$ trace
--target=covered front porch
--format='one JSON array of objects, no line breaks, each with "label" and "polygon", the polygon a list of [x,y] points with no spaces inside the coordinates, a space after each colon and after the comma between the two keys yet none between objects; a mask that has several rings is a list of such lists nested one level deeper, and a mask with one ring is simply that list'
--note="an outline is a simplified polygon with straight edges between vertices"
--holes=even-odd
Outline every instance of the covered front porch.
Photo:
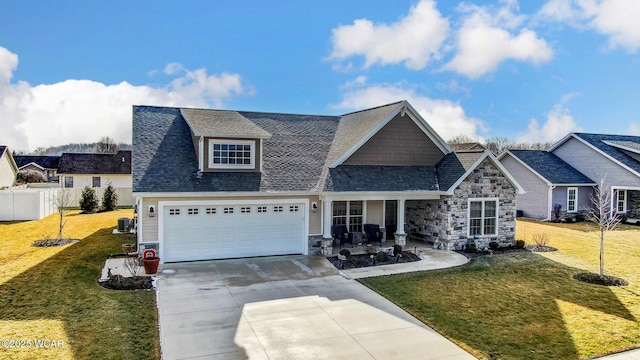
[{"label": "covered front porch", "polygon": [[351,249],[359,249],[364,252],[368,244],[379,247],[390,247],[397,244],[405,248],[418,243],[422,246],[438,247],[440,240],[440,234],[447,219],[446,206],[443,208],[440,194],[429,193],[398,196],[381,197],[358,195],[322,198],[322,220],[323,224],[322,245],[322,253],[327,256],[344,247]]}]

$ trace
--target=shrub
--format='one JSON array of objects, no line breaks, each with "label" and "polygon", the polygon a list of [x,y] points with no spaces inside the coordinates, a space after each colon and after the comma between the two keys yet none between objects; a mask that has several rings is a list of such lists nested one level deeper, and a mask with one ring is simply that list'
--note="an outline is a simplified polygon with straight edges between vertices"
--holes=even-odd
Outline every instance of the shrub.
[{"label": "shrub", "polygon": [[351,254],[349,250],[347,249],[341,249],[339,252],[339,254],[344,256],[348,258],[349,258]]},{"label": "shrub", "polygon": [[105,211],[112,211],[116,209],[117,203],[118,198],[114,188],[113,187],[111,183],[110,182],[104,192],[102,200],[102,210]]},{"label": "shrub", "polygon": [[550,238],[548,234],[546,233],[536,233],[535,235],[534,233],[533,239],[536,245],[542,247],[547,246],[550,240]]},{"label": "shrub", "polygon": [[396,256],[401,253],[402,249],[402,246],[397,244],[393,245],[393,255]]},{"label": "shrub", "polygon": [[465,251],[468,253],[477,253],[477,249],[475,244],[473,243],[471,243],[466,246]]},{"label": "shrub", "polygon": [[21,170],[17,173],[16,178],[16,184],[35,183],[41,183],[45,181],[45,178],[43,173],[39,171],[31,169],[24,169],[26,170]]},{"label": "shrub", "polygon": [[523,240],[516,240],[516,248],[519,249],[523,249],[525,246],[525,241]]},{"label": "shrub", "polygon": [[86,185],[82,191],[82,193],[79,202],[80,209],[84,212],[93,212],[98,206],[98,201],[96,193],[94,189]]},{"label": "shrub", "polygon": [[386,252],[381,252],[383,251],[376,253],[376,261],[379,262],[386,262],[389,260],[388,255]]},{"label": "shrub", "polygon": [[499,243],[495,241],[491,241],[489,244],[489,248],[493,251],[494,251],[498,250],[499,246]]}]

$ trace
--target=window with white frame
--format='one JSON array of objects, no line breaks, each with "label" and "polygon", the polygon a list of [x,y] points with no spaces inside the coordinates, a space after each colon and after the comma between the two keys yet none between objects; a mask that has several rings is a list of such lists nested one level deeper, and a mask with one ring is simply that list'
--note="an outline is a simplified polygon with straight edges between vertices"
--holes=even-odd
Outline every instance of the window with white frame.
[{"label": "window with white frame", "polygon": [[627,200],[626,202],[627,196],[627,190],[616,190],[616,209],[618,213],[626,213],[627,209]]},{"label": "window with white frame", "polygon": [[97,188],[101,187],[101,179],[98,175],[97,177],[92,177],[92,187]]},{"label": "window with white frame", "polygon": [[65,176],[64,179],[64,187],[67,188],[73,188],[73,176]]},{"label": "window with white frame", "polygon": [[578,188],[576,187],[569,187],[567,190],[567,212],[573,213],[578,211],[577,210],[578,192]]},{"label": "window with white frame", "polygon": [[335,201],[333,204],[333,218],[332,225],[346,225],[349,232],[362,232],[363,218],[363,201]]},{"label": "window with white frame", "polygon": [[469,199],[469,221],[468,236],[474,236],[476,235],[481,236],[497,235],[498,213],[498,199]]},{"label": "window with white frame", "polygon": [[255,166],[255,141],[248,140],[216,139],[211,139],[209,142],[209,167],[215,169],[253,169]]}]

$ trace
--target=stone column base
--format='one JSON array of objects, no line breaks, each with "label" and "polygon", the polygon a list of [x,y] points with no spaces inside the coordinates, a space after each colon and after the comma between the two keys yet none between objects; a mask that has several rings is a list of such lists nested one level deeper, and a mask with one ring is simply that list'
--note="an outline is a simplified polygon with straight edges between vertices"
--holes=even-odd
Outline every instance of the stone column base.
[{"label": "stone column base", "polygon": [[395,237],[395,244],[402,246],[403,250],[406,245],[406,239],[407,235],[405,234],[397,234],[396,232]]},{"label": "stone column base", "polygon": [[321,251],[322,255],[326,256],[330,256],[332,255],[333,247],[333,239],[327,239],[323,238],[321,242]]}]

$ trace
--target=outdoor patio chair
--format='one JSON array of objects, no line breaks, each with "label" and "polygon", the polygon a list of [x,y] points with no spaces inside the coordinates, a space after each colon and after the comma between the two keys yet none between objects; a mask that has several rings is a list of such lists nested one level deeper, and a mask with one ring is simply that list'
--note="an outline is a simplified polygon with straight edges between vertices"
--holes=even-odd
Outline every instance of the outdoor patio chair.
[{"label": "outdoor patio chair", "polygon": [[367,242],[371,243],[378,242],[381,246],[383,234],[381,230],[380,231],[380,226],[377,224],[364,224],[364,233],[366,234]]},{"label": "outdoor patio chair", "polygon": [[353,249],[353,245],[352,241],[353,237],[351,233],[348,232],[346,225],[333,225],[332,228],[332,235],[333,239],[338,241],[339,243],[340,248],[342,248],[345,244],[349,244]]}]

